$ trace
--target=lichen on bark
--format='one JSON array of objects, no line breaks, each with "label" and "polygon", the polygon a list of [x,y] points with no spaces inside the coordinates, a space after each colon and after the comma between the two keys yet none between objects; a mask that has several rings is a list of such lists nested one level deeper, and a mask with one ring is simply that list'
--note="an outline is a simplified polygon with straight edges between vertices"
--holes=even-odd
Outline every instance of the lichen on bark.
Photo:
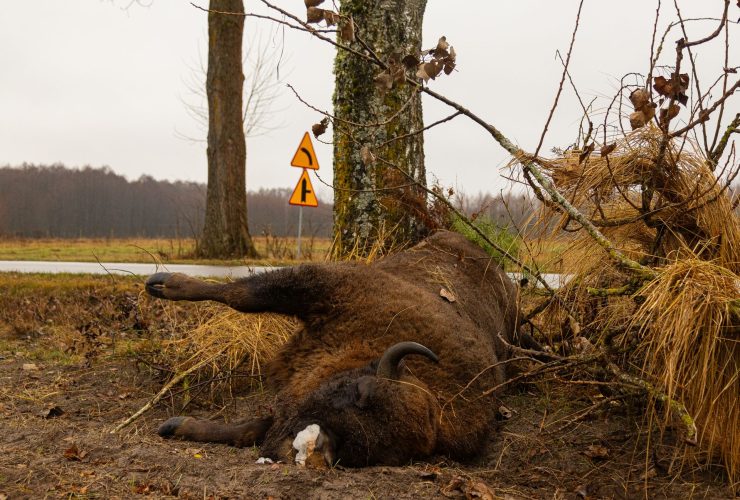
[{"label": "lichen on bark", "polygon": [[[400,140],[387,142],[392,138],[423,129],[421,96],[412,85],[398,85],[386,92],[377,89],[373,80],[379,71],[376,67],[346,51],[339,50],[335,59],[334,134],[334,178],[335,194],[334,217],[335,255],[340,256],[352,252],[364,256],[377,244],[387,246],[418,241],[424,234],[423,214],[426,207],[423,138],[421,133]],[[358,28],[358,35],[384,62],[392,53],[417,54],[421,49],[421,30],[426,0],[384,0],[377,2],[348,0],[342,2],[340,13],[353,19]],[[374,156],[383,160],[364,163],[361,152],[363,147],[369,148]],[[351,48],[360,51],[364,50],[360,42],[354,41]],[[410,186],[412,179],[422,186]]]}]

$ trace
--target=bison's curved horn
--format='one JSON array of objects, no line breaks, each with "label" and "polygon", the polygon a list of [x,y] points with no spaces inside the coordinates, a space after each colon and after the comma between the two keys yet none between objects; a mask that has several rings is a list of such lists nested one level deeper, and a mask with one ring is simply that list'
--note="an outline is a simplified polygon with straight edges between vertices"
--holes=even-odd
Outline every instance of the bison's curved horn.
[{"label": "bison's curved horn", "polygon": [[415,354],[423,355],[436,363],[438,359],[437,355],[428,348],[416,342],[407,341],[395,344],[388,348],[384,353],[380,359],[376,373],[377,377],[387,378],[395,381],[399,378],[398,367],[399,363],[406,355]]}]

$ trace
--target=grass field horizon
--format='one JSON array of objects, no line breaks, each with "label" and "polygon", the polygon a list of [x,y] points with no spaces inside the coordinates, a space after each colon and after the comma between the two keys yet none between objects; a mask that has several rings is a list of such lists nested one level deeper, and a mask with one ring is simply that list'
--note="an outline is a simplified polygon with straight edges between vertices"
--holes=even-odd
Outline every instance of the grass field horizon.
[{"label": "grass field horizon", "polygon": [[277,237],[255,236],[253,240],[261,257],[257,259],[203,259],[195,257],[195,239],[157,238],[26,238],[6,237],[0,238],[0,260],[14,261],[103,262],[138,263],[160,262],[175,264],[197,264],[242,265],[260,263],[272,265],[297,261],[324,261],[332,241],[328,238],[305,237],[301,239],[301,259],[296,259],[297,242],[295,237]]}]

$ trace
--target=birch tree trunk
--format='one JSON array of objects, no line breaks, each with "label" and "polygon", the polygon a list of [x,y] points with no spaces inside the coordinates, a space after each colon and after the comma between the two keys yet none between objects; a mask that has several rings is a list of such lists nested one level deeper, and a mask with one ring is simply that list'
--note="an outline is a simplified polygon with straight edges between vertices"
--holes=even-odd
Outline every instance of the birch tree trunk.
[{"label": "birch tree trunk", "polygon": [[[207,146],[208,170],[208,181],[204,230],[198,246],[198,254],[203,257],[217,258],[240,257],[256,257],[256,251],[248,230],[246,195],[246,145],[243,127],[242,102],[244,77],[242,67],[242,45],[244,22],[244,16],[231,15],[208,12],[209,49],[206,87],[209,115]],[[210,10],[215,11],[244,13],[243,0],[210,0]]]},{"label": "birch tree trunk", "polygon": [[[389,139],[423,129],[421,97],[410,85],[401,85],[387,92],[378,89],[373,82],[378,68],[340,49],[335,60],[335,79],[334,112],[337,118],[334,125],[334,221],[335,255],[340,256],[354,251],[365,256],[377,242],[386,244],[416,242],[424,236],[423,214],[427,211],[425,191],[417,186],[410,186],[410,178],[425,186],[423,137],[421,133],[383,145]],[[414,54],[421,50],[422,26],[426,0],[382,0],[371,2],[364,0],[342,0],[340,14],[352,16],[357,27],[358,37],[369,45],[383,61],[393,53]],[[363,162],[362,147],[369,147],[375,156],[386,161]],[[363,46],[356,40],[352,47],[362,52]],[[353,124],[379,124],[381,126],[358,126]],[[408,177],[391,165],[399,167]]]}]

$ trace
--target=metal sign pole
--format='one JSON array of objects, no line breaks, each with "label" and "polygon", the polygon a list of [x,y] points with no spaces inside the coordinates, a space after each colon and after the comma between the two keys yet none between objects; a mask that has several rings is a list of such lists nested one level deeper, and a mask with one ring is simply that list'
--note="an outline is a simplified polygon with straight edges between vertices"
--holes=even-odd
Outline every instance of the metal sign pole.
[{"label": "metal sign pole", "polygon": [[297,246],[296,259],[300,259],[301,257],[301,243],[302,221],[302,216],[303,206],[299,206],[298,232],[297,242]]}]

